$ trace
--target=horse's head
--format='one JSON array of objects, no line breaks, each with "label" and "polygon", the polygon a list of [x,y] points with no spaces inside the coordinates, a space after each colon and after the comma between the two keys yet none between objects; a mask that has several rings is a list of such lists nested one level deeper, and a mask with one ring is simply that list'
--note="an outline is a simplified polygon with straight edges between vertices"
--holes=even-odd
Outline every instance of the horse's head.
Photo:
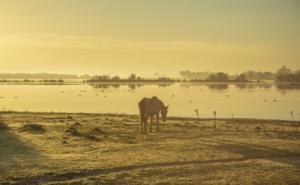
[{"label": "horse's head", "polygon": [[166,121],[167,117],[168,110],[168,106],[163,106],[162,110],[161,111],[161,115],[164,122]]}]

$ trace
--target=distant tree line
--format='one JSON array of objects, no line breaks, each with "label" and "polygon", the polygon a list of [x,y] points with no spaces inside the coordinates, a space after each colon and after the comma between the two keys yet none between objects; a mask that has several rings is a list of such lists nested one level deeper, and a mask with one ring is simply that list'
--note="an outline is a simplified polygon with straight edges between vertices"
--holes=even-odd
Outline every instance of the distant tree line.
[{"label": "distant tree line", "polygon": [[223,72],[219,72],[215,73],[210,73],[208,77],[205,79],[204,80],[200,79],[192,79],[189,81],[194,82],[248,82],[247,78],[246,78],[245,74],[242,74],[231,76]]},{"label": "distant tree line", "polygon": [[212,72],[198,72],[184,71],[180,71],[180,75],[184,78],[180,79],[174,79],[166,77],[160,77],[153,79],[149,79],[143,78],[134,74],[132,74],[126,78],[122,78],[116,75],[115,76],[105,75],[94,76],[89,80],[87,80],[88,83],[99,82],[251,82],[256,81],[258,82],[268,80],[272,80],[276,82],[300,82],[300,71],[293,71],[285,66],[283,66],[274,73],[266,71],[264,72],[250,70],[239,74],[232,75],[222,72],[218,72],[214,73]]},{"label": "distant tree line", "polygon": [[186,70],[185,71],[181,71],[179,72],[181,76],[185,79],[196,80],[203,80],[208,78],[210,74],[211,73],[207,71],[203,72],[193,72]]},{"label": "distant tree line", "polygon": [[184,79],[194,81],[235,81],[244,82],[251,81],[270,80],[275,80],[276,76],[276,75],[270,72],[259,72],[250,70],[239,74],[234,75],[230,75],[223,72],[215,72],[217,73],[209,72],[196,72],[184,71],[180,71],[180,74]]},{"label": "distant tree line", "polygon": [[285,66],[283,66],[277,70],[278,71],[274,73],[266,71],[265,72],[257,71],[250,70],[239,74],[234,75],[230,75],[223,72],[211,73],[213,72],[196,72],[184,71],[180,71],[180,74],[186,82],[186,80],[193,82],[200,82],[198,81],[205,82],[241,82],[260,81],[273,80],[277,82],[300,82],[300,72],[299,70],[295,71],[293,71]]},{"label": "distant tree line", "polygon": [[285,66],[282,67],[277,71],[276,82],[300,82],[300,70],[293,71]]},{"label": "distant tree line", "polygon": [[92,77],[91,79],[86,81],[86,82],[90,83],[99,82],[177,82],[175,81],[177,80],[166,77],[160,77],[153,79],[148,79],[140,77],[135,74],[131,74],[128,78],[122,78],[116,75],[115,76],[105,75],[101,75]]},{"label": "distant tree line", "polygon": [[85,81],[89,83],[98,82],[187,82],[246,82],[272,80],[276,82],[300,82],[300,70],[293,71],[285,66],[283,66],[274,73],[266,71],[265,72],[257,71],[250,70],[239,74],[232,75],[222,72],[217,72],[215,73],[206,71],[204,72],[192,72],[187,70],[179,72],[182,77],[181,79],[177,79],[166,77],[149,78],[145,78],[132,74],[126,78],[121,78],[120,76],[102,75],[94,76],[92,77],[88,75],[79,76],[75,75],[61,74],[35,73],[37,74],[19,73],[12,74],[4,73],[0,73],[0,82],[19,82],[19,78],[26,79],[20,82],[35,82],[32,79],[36,79],[41,83],[62,83],[65,81],[62,79],[89,79]]},{"label": "distant tree line", "polygon": [[43,79],[45,80],[40,80],[40,82],[49,83],[64,83],[64,80],[62,79],[55,80],[53,79],[49,79],[51,80]]},{"label": "distant tree line", "polygon": [[89,79],[92,77],[89,75],[81,75],[81,76],[69,74],[59,74],[41,73],[0,73],[0,79]]},{"label": "distant tree line", "polygon": [[27,79],[21,80],[14,80],[0,79],[0,82],[10,82],[21,83],[25,82],[23,83],[32,83],[36,82],[45,83],[64,83],[64,80],[63,79],[59,79],[57,80],[53,79],[47,80],[49,79],[39,80],[37,81],[29,79],[25,78]]}]

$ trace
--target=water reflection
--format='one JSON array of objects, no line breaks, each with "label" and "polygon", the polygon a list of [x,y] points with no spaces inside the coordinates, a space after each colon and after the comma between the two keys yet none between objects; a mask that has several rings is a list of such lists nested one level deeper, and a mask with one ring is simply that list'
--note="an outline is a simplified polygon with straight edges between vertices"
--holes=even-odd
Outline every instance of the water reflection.
[{"label": "water reflection", "polygon": [[279,90],[300,90],[300,84],[276,84],[276,88]]},{"label": "water reflection", "polygon": [[237,84],[234,84],[237,88],[242,89],[254,89],[259,88],[264,89],[268,89],[272,88],[273,84],[265,83],[259,83],[261,84],[255,83],[256,84],[250,83],[241,83]]},{"label": "water reflection", "polygon": [[283,94],[287,94],[288,92],[297,91],[295,90],[300,90],[300,84],[279,84],[281,83],[275,85],[277,90],[281,93]]},{"label": "water reflection", "polygon": [[170,84],[164,83],[166,84],[158,84],[158,87],[162,87],[163,88],[168,87],[174,84]]},{"label": "water reflection", "polygon": [[0,85],[1,90],[0,95],[0,109],[24,111],[47,111],[70,112],[120,113],[137,114],[137,102],[144,97],[158,96],[170,105],[170,116],[180,116],[195,117],[195,110],[198,110],[199,117],[213,117],[213,111],[217,112],[219,117],[242,117],[259,118],[282,119],[295,119],[300,120],[300,85],[263,83],[229,83],[225,84],[217,83],[131,83],[115,83],[111,84],[107,83],[96,83],[88,85],[37,85]]},{"label": "water reflection", "polygon": [[212,90],[225,90],[229,88],[229,85],[227,84],[206,84],[207,87]]},{"label": "water reflection", "polygon": [[[244,90],[248,90],[252,93],[254,89],[270,89],[274,87],[280,92],[284,94],[290,91],[295,90],[300,90],[300,84],[284,84],[262,83],[238,83],[234,84],[222,83],[179,83],[179,86],[183,88],[204,87],[206,87],[211,90],[227,90],[230,86],[235,87],[238,89]],[[174,85],[174,83],[159,83],[155,84],[151,83],[132,83],[128,84],[124,83],[120,84],[114,83],[115,84],[101,83],[91,83],[89,85],[96,89],[117,89],[121,87],[122,86],[127,86],[129,90],[134,90],[138,88],[140,88],[144,86],[156,86],[160,88],[165,88]]]},{"label": "water reflection", "polygon": [[129,89],[133,90],[136,89],[136,85],[134,84],[130,84],[128,85]]}]

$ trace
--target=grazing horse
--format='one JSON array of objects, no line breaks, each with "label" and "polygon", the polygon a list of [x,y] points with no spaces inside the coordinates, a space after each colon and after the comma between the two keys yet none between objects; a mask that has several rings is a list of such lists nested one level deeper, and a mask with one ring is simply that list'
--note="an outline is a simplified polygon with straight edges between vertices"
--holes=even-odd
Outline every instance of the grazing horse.
[{"label": "grazing horse", "polygon": [[163,121],[166,121],[168,110],[168,106],[165,106],[161,100],[154,96],[155,97],[149,98],[144,98],[139,102],[139,106],[141,121],[141,132],[147,134],[147,122],[149,115],[151,119],[150,128],[150,132],[152,132],[152,128],[153,118],[155,115],[157,119],[156,125],[157,127],[157,131],[159,131],[159,114],[161,114]]}]

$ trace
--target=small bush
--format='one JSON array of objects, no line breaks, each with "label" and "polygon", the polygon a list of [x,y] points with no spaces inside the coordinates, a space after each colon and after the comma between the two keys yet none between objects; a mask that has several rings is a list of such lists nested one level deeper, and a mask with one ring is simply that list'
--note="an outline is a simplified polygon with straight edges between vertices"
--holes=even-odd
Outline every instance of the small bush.
[{"label": "small bush", "polygon": [[184,126],[179,123],[174,123],[173,127],[174,126],[177,127],[181,127]]},{"label": "small bush", "polygon": [[104,131],[99,128],[95,128],[89,133],[94,134],[106,134]]},{"label": "small bush", "polygon": [[[95,134],[94,132],[96,131],[92,131],[88,133],[80,132],[74,127],[71,126],[71,127],[66,130],[66,134],[67,133],[73,136],[80,137],[91,140],[96,141],[100,140],[93,134]],[[102,132],[100,129],[98,132]]]},{"label": "small bush", "polygon": [[0,120],[0,131],[3,130],[8,130],[9,128],[7,124]]},{"label": "small bush", "polygon": [[81,135],[76,128],[71,126],[71,127],[66,130],[66,133],[70,134],[74,136],[80,136]]},{"label": "small bush", "polygon": [[42,133],[46,132],[46,130],[42,125],[36,124],[27,124],[23,126],[22,131],[33,132],[38,133]]},{"label": "small bush", "polygon": [[82,125],[78,122],[76,122],[75,121],[74,126],[80,126]]},{"label": "small bush", "polygon": [[99,140],[96,136],[92,135],[85,134],[83,137],[85,137],[87,139],[97,141]]},{"label": "small bush", "polygon": [[263,129],[261,127],[257,126],[255,127],[255,131],[261,131]]}]

